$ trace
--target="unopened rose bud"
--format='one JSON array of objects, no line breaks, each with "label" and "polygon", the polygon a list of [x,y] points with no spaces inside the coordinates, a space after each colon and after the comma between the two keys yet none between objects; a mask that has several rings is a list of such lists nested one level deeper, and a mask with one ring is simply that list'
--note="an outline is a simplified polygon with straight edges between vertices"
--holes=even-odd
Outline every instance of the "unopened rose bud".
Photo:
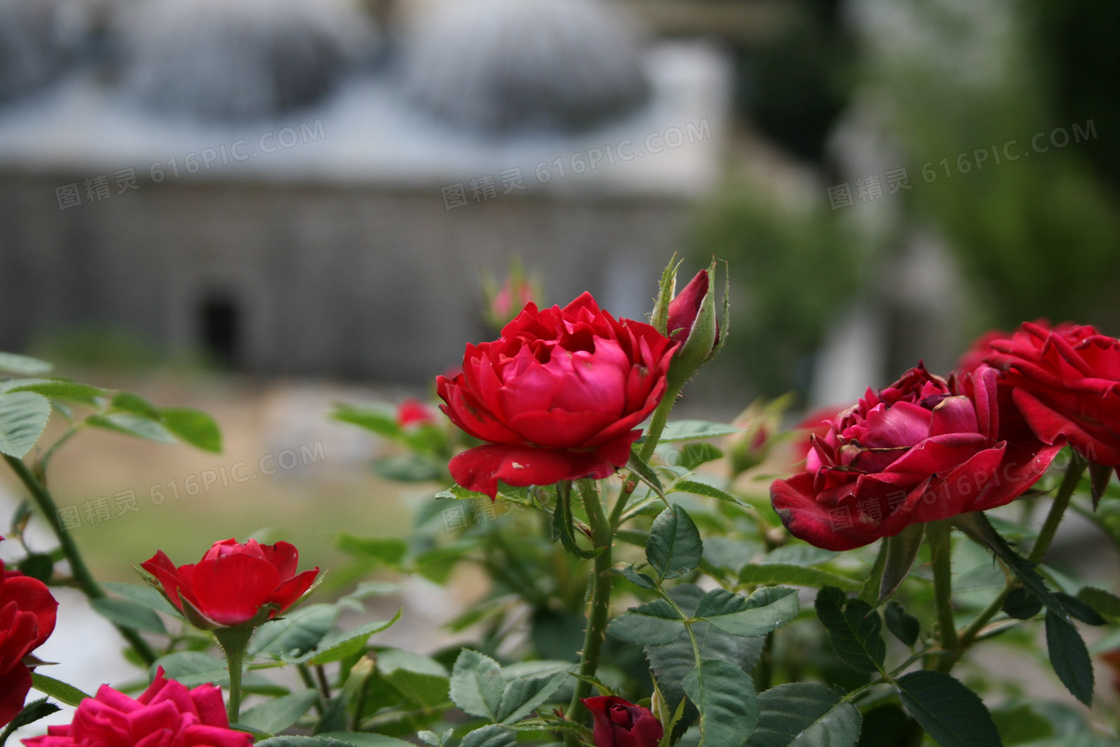
[{"label": "unopened rose bud", "polygon": [[681,344],[674,357],[670,373],[670,386],[679,386],[692,377],[701,366],[712,358],[722,344],[726,332],[727,316],[727,300],[725,292],[722,328],[717,319],[715,304],[715,293],[711,283],[715,268],[714,262],[709,268],[698,272],[679,294],[669,300],[676,280],[676,268],[670,265],[663,276],[658,305],[654,312],[653,323],[659,327],[663,322],[667,336]]}]

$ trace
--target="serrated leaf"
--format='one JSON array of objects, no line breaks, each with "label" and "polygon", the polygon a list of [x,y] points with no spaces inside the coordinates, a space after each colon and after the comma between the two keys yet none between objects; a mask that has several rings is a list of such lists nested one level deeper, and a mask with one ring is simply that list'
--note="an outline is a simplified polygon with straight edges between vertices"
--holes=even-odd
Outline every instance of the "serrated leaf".
[{"label": "serrated leaf", "polygon": [[162,408],[157,411],[161,420],[167,430],[184,442],[206,451],[217,453],[222,452],[222,439],[220,429],[212,417],[201,411],[188,408]]},{"label": "serrated leaf", "polygon": [[369,622],[353,629],[328,636],[322,640],[316,650],[309,655],[305,655],[309,663],[316,666],[349,658],[359,653],[365,648],[370,636],[383,631],[390,627],[400,619],[403,610],[399,608],[396,614],[392,619]]},{"label": "serrated leaf", "polygon": [[226,662],[220,658],[200,651],[180,651],[160,657],[150,668],[149,675],[154,678],[157,669],[162,666],[168,679],[174,679],[189,687],[210,683],[221,685],[228,685],[229,678]]},{"label": "serrated leaf", "polygon": [[105,597],[90,599],[90,606],[96,613],[113,623],[127,628],[166,635],[167,631],[162,621],[154,611],[148,607],[126,599],[120,599]]},{"label": "serrated leaf", "polygon": [[722,451],[709,443],[705,442],[689,443],[682,449],[680,459],[680,466],[687,470],[691,471],[703,464],[722,458],[724,455]]},{"label": "serrated leaf", "polygon": [[103,582],[101,586],[117,595],[155,611],[163,613],[182,620],[182,615],[180,611],[173,607],[161,593],[151,586],[116,582]]},{"label": "serrated leaf", "polygon": [[886,538],[886,561],[880,583],[877,606],[882,605],[901,584],[908,574],[920,548],[924,534],[925,524],[919,523],[908,526],[895,536]]},{"label": "serrated leaf", "polygon": [[636,571],[631,564],[620,569],[612,567],[611,572],[623,577],[641,588],[650,589],[656,588],[656,584],[648,575]]},{"label": "serrated leaf", "polygon": [[789,584],[808,587],[819,588],[832,585],[845,591],[859,591],[862,584],[858,581],[815,568],[796,565],[766,563],[745,565],[739,572],[740,582],[744,584]]},{"label": "serrated leaf", "polygon": [[393,568],[399,568],[402,561],[408,550],[408,545],[404,540],[394,537],[372,538],[358,537],[342,531],[334,541],[337,547],[348,554],[356,556],[370,558]]},{"label": "serrated leaf", "polygon": [[677,480],[671,486],[668,493],[685,493],[713,498],[740,506],[750,505],[735,496],[712,485],[694,480]]},{"label": "serrated leaf", "polygon": [[354,747],[412,747],[412,744],[404,740],[389,736],[369,733],[345,732],[325,732],[317,736],[324,738],[335,740]]},{"label": "serrated leaf", "polygon": [[152,441],[173,444],[178,440],[159,422],[150,418],[130,412],[116,412],[106,415],[91,415],[84,422],[88,425]]},{"label": "serrated leaf", "polygon": [[0,370],[25,376],[41,375],[49,372],[54,367],[50,363],[22,355],[4,352],[0,352]]},{"label": "serrated leaf", "polygon": [[449,700],[450,677],[444,675],[411,671],[404,669],[396,669],[388,673],[383,673],[379,675],[405,698],[421,709],[434,709],[441,706]]},{"label": "serrated leaf", "polygon": [[492,659],[478,652],[464,648],[456,660],[452,673],[450,687],[450,699],[464,711],[472,715],[488,718],[493,721],[498,720],[498,714],[505,687],[505,682],[499,665]]},{"label": "serrated leaf", "polygon": [[749,599],[722,589],[711,590],[699,603],[695,616],[709,622],[728,633],[741,636],[764,636],[793,620],[799,612],[798,596],[795,590],[781,587],[766,587],[755,592]]},{"label": "serrated leaf", "polygon": [[1072,617],[1091,626],[1102,626],[1108,623],[1092,606],[1078,598],[1062,592],[1056,592],[1055,595],[1060,602],[1067,613]]},{"label": "serrated leaf", "polygon": [[996,727],[983,703],[977,695],[949,675],[929,670],[921,670],[905,674],[897,680],[899,694],[906,709],[941,747],[1000,747],[1002,743]]},{"label": "serrated leaf", "polygon": [[1112,618],[1120,618],[1120,597],[1098,588],[1092,587],[1084,587],[1078,592],[1077,597],[1089,605],[1100,614]]},{"label": "serrated leaf", "polygon": [[239,718],[239,724],[270,734],[275,734],[292,725],[302,717],[318,699],[319,693],[313,688],[285,696],[269,700],[243,712]]},{"label": "serrated leaf", "polygon": [[489,725],[471,732],[460,742],[460,747],[516,747],[516,737],[515,732],[497,725]]},{"label": "serrated leaf", "polygon": [[506,724],[512,724],[527,716],[534,710],[546,702],[549,697],[569,678],[567,672],[559,672],[549,675],[516,678],[506,684],[499,707],[497,721]]},{"label": "serrated leaf", "polygon": [[877,612],[868,604],[857,599],[848,599],[840,589],[833,587],[825,587],[818,594],[815,605],[818,617],[827,630],[830,642],[838,657],[857,671],[870,673],[881,670],[885,655],[885,643],[881,634],[882,623]]},{"label": "serrated leaf", "polygon": [[674,578],[695,569],[702,559],[703,547],[699,532],[695,524],[685,510],[678,505],[674,504],[667,508],[654,520],[646,546],[646,554],[647,560],[659,579]]},{"label": "serrated leaf", "polygon": [[658,495],[664,498],[665,494],[663,485],[652,467],[642,460],[636,452],[632,451],[627,463],[627,467],[654,491]]},{"label": "serrated leaf", "polygon": [[106,390],[65,379],[23,379],[0,382],[0,391],[9,392],[30,391],[51,399],[73,400],[88,403],[107,394]]},{"label": "serrated leaf", "polygon": [[301,608],[281,618],[267,622],[257,629],[249,650],[252,655],[266,655],[279,659],[297,657],[315,649],[332,628],[338,616],[338,610],[334,605],[324,604],[316,604]]},{"label": "serrated leaf", "polygon": [[902,605],[892,600],[886,606],[884,610],[884,616],[887,627],[896,638],[907,646],[913,646],[916,642],[920,633],[920,623],[916,617],[906,612]]},{"label": "serrated leaf", "polygon": [[73,686],[32,670],[32,686],[37,690],[53,698],[66,705],[76,707],[82,700],[93,697]]},{"label": "serrated leaf", "polygon": [[685,678],[683,684],[684,691],[700,711],[701,747],[741,747],[744,741],[754,730],[759,718],[759,710],[753,680],[739,668],[728,662],[716,659],[701,659],[698,667]]},{"label": "serrated leaf", "polygon": [[848,702],[842,701],[841,696],[834,691],[821,685],[808,683],[791,683],[772,688],[758,695],[759,719],[757,727],[745,747],[853,747],[858,743],[861,730],[861,717],[858,709]]},{"label": "serrated leaf", "polygon": [[634,608],[616,618],[608,625],[607,632],[616,638],[641,645],[662,645],[676,641],[685,630],[685,623],[675,608],[664,599],[658,599]]},{"label": "serrated leaf", "polygon": [[49,400],[38,394],[31,392],[0,393],[0,452],[16,458],[21,458],[31,450],[43,432],[50,418],[51,408]]},{"label": "serrated leaf", "polygon": [[59,706],[49,702],[45,697],[26,704],[18,714],[7,725],[0,739],[6,736],[15,730],[35,722],[60,710]]},{"label": "serrated leaf", "polygon": [[1055,672],[1071,694],[1087,706],[1091,706],[1094,680],[1092,665],[1088,651],[1080,635],[1071,622],[1052,611],[1047,609],[1046,620],[1046,638],[1050,662]]},{"label": "serrated leaf", "polygon": [[741,432],[742,429],[731,425],[700,420],[692,419],[669,422],[664,429],[659,439],[659,443],[665,443],[713,438],[731,435]]}]

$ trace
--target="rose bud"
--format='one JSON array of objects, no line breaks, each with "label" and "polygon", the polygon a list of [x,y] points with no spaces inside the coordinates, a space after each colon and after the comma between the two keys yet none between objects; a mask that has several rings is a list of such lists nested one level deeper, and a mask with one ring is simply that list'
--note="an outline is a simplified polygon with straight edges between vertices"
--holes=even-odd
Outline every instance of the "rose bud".
[{"label": "rose bud", "polygon": [[202,629],[217,629],[245,625],[258,625],[284,612],[299,600],[311,587],[318,573],[318,568],[297,574],[298,550],[289,543],[279,542],[274,545],[262,545],[251,538],[244,546],[232,538],[214,544],[198,563],[176,567],[163,552],[159,551],[140,567],[151,576],[145,578],[160,590],[172,605],[181,610],[191,623]]},{"label": "rose bud", "polygon": [[789,532],[823,549],[844,550],[866,545],[882,537],[894,536],[911,524],[947,519],[962,513],[987,510],[1013,501],[1040,478],[1062,446],[1047,446],[1030,434],[1007,396],[997,371],[984,365],[970,374],[945,380],[930,374],[920,365],[906,373],[899,381],[877,393],[870,390],[855,406],[838,414],[823,437],[814,437],[802,472],[771,484],[772,505]]},{"label": "rose bud", "polygon": [[645,708],[632,704],[622,698],[610,696],[598,696],[581,699],[594,718],[593,732],[595,747],[657,747],[663,735],[662,725],[650,711]]},{"label": "rose bud", "polygon": [[725,293],[724,304],[724,329],[719,328],[715,307],[715,294],[711,282],[715,269],[714,260],[710,267],[697,273],[681,292],[670,300],[675,288],[677,268],[670,264],[663,275],[657,304],[652,315],[654,326],[660,330],[664,324],[665,334],[682,345],[675,354],[669,376],[670,389],[677,389],[690,379],[701,366],[712,358],[721,345],[726,332],[727,314],[727,299]]},{"label": "rose bud", "polygon": [[231,729],[219,687],[208,684],[191,689],[174,680],[167,679],[161,666],[153,682],[138,698],[134,699],[106,685],[101,686],[94,697],[80,701],[70,725],[48,726],[47,735],[21,741],[28,747],[149,747],[203,745],[210,747],[249,747],[252,743],[251,734]]},{"label": "rose bud", "polygon": [[1083,456],[1091,462],[1120,471],[1120,340],[1102,334],[1090,326],[1063,325],[1051,330],[1037,323],[1024,323],[1010,338],[991,342],[992,353],[986,358],[988,364],[1003,371],[1014,402],[1035,434],[1046,444],[1058,445],[1067,440]]},{"label": "rose bud", "polygon": [[437,425],[436,413],[432,407],[425,403],[415,399],[407,399],[399,405],[397,412],[397,423],[400,428],[405,429]]},{"label": "rose bud", "polygon": [[16,571],[5,571],[3,561],[0,561],[0,727],[9,723],[20,713],[32,684],[31,672],[23,659],[45,642],[55,628],[57,602],[43,582]]},{"label": "rose bud", "polygon": [[600,309],[591,294],[585,293],[565,307],[540,310],[532,302],[502,330],[500,340],[467,346],[460,376],[437,378],[437,392],[445,403],[440,409],[463,431],[486,443],[456,455],[449,463],[450,474],[462,487],[496,497],[499,481],[512,486],[546,485],[586,477],[605,478],[629,460],[631,445],[642,433],[636,427],[657,407],[666,390],[668,368],[676,345],[647,323],[615,318]]}]

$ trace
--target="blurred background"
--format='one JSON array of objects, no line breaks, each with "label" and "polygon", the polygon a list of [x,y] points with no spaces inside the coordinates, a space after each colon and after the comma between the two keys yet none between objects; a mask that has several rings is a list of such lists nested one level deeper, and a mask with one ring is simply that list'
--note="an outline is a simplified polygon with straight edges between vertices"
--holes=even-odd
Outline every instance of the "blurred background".
[{"label": "blurred background", "polygon": [[[922,360],[944,375],[977,334],[1038,318],[1094,324],[1111,335],[1120,332],[1120,143],[1117,139],[1120,5],[1092,2],[904,0],[0,0],[0,349],[51,359],[62,375],[212,412],[226,433],[220,456],[89,433],[54,460],[56,499],[79,515],[76,537],[104,576],[129,580],[130,568],[160,547],[179,563],[195,558],[214,539],[275,526],[319,566],[332,564],[331,533],[343,525],[357,535],[393,535],[432,493],[429,485],[405,492],[368,470],[369,458],[391,448],[367,433],[327,420],[332,403],[431,398],[433,377],[458,363],[465,343],[493,337],[486,307],[515,263],[536,283],[536,298],[561,305],[588,289],[616,316],[640,317],[651,309],[658,273],[676,252],[685,278],[717,256],[729,267],[733,316],[727,349],[698,378],[682,406],[710,417],[730,418],[756,398],[792,392],[796,410],[847,402]],[[244,483],[223,478],[240,462]]]}]

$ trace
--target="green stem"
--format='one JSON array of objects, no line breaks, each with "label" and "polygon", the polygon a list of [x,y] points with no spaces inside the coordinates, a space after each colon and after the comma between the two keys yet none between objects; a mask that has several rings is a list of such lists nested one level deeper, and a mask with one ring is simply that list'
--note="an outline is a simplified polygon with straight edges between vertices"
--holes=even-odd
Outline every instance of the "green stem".
[{"label": "green stem", "polygon": [[319,696],[313,705],[320,716],[324,714],[327,703],[313,678],[309,668],[306,664],[297,664],[297,670],[302,682],[307,689],[312,689],[317,691]]},{"label": "green stem", "polygon": [[[959,645],[951,605],[951,527],[947,522],[938,521],[927,524],[926,534],[929,539],[932,563],[935,600],[938,617],[939,640],[942,648],[948,652],[956,652]],[[953,659],[951,655],[938,660],[936,669],[947,672],[952,665]]]},{"label": "green stem", "polygon": [[[106,593],[95,580],[72,537],[61,525],[56,504],[49,492],[41,482],[37,480],[25,463],[21,459],[8,455],[4,455],[5,460],[27,489],[36,505],[54,533],[69,564],[73,580],[88,599],[93,600],[106,597]],[[118,625],[114,625],[144,663],[150,666],[157,658],[155,652],[136,630]]]},{"label": "green stem", "polygon": [[231,723],[237,723],[239,719],[240,708],[242,696],[242,678],[245,654],[254,629],[251,625],[242,625],[233,627],[216,629],[214,633],[227,659],[230,685],[227,707],[228,718]]},{"label": "green stem", "polygon": [[1037,564],[1043,560],[1057,531],[1059,525],[1084,472],[1089,463],[1074,451],[1071,456],[1071,462],[1060,485],[1043,526],[1027,558],[1030,563]]},{"label": "green stem", "polygon": [[[590,606],[579,672],[582,677],[594,677],[597,670],[601,648],[604,641],[609,612],[611,589],[613,577],[611,548],[613,540],[613,529],[604,513],[598,490],[592,480],[580,480],[580,490],[589,520],[593,548],[598,551],[590,581]],[[582,716],[584,709],[581,699],[589,695],[591,685],[582,679],[578,679],[566,715],[569,720],[577,720]],[[572,747],[577,744],[577,737],[569,732],[565,737],[565,746]]]}]

